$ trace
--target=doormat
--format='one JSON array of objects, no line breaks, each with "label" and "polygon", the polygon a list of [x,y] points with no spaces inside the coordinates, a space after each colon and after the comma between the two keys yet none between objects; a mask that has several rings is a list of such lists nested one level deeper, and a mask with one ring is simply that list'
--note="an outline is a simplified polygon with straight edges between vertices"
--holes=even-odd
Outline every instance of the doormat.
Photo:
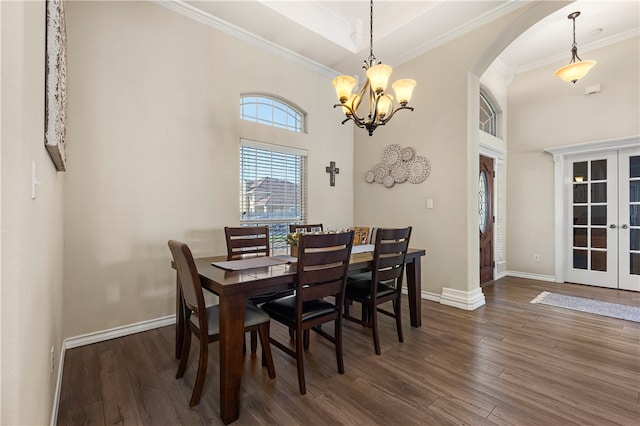
[{"label": "doormat", "polygon": [[586,298],[571,296],[548,292],[543,292],[530,302],[530,303],[547,305],[569,309],[611,317],[637,322],[640,322],[640,307],[626,305],[601,301]]}]

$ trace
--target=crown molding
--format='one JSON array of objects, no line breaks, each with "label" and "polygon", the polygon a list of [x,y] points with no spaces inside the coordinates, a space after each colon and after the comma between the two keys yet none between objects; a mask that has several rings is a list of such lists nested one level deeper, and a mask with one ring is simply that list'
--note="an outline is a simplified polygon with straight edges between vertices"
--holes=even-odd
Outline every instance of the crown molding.
[{"label": "crown molding", "polygon": [[439,37],[424,43],[416,48],[392,59],[388,63],[393,66],[397,66],[416,58],[438,47],[439,47],[491,22],[528,4],[528,0],[517,0],[507,3],[500,7],[479,16],[475,19],[452,29],[446,33]]},{"label": "crown molding", "polygon": [[150,0],[151,2],[180,14],[193,20],[204,24],[231,36],[289,60],[300,65],[304,66],[330,78],[340,75],[341,73],[309,59],[290,50],[269,41],[239,27],[187,4],[180,0]]}]

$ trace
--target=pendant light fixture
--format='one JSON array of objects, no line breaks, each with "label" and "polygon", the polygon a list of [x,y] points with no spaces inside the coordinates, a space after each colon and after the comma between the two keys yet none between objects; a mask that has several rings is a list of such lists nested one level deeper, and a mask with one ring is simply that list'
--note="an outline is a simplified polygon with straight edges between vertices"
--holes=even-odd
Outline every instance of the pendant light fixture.
[{"label": "pendant light fixture", "polygon": [[[363,64],[366,74],[366,82],[357,93],[353,93],[357,80],[353,77],[344,75],[334,78],[333,85],[340,103],[333,106],[341,108],[346,117],[342,122],[342,125],[351,119],[357,127],[366,128],[370,137],[378,126],[386,124],[398,110],[407,109],[413,111],[412,107],[407,106],[416,83],[414,79],[403,79],[395,81],[392,85],[395,92],[398,105],[394,106],[393,97],[385,92],[392,70],[391,66],[377,62],[373,52],[373,0],[370,0],[370,54]],[[360,117],[357,112],[362,100],[367,93],[369,98],[367,115]]]},{"label": "pendant light fixture", "polygon": [[[573,20],[573,42],[571,50],[572,56],[569,64],[557,70],[554,75],[568,82],[576,83],[576,81],[584,77],[592,67],[596,65],[596,61],[590,60],[582,61],[580,57],[578,56],[577,47],[575,36],[575,20],[580,14],[579,10],[568,15],[568,19]],[[577,58],[578,62],[575,62]]]}]

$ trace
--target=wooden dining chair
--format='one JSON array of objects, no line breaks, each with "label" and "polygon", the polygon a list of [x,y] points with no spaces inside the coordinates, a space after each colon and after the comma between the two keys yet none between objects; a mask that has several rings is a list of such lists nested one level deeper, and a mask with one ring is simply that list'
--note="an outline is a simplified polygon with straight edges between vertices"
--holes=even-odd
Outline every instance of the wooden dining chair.
[{"label": "wooden dining chair", "polygon": [[[208,361],[208,344],[219,340],[219,305],[206,306],[198,272],[191,252],[187,244],[172,239],[168,243],[178,273],[183,301],[184,321],[184,337],[179,366],[176,375],[176,379],[183,377],[189,356],[192,333],[200,340],[199,362],[196,379],[189,405],[193,407],[199,403],[206,376]],[[263,311],[248,302],[245,307],[245,331],[258,331],[262,348],[262,365],[266,367],[270,378],[275,378],[275,372],[269,340],[270,316]]]},{"label": "wooden dining chair", "polygon": [[[376,354],[381,355],[378,327],[377,312],[381,313],[395,318],[399,342],[403,342],[403,336],[401,318],[401,307],[402,279],[405,266],[405,260],[411,234],[412,227],[397,229],[377,229],[375,240],[375,246],[371,271],[351,276],[348,279],[345,294],[344,318],[354,321],[372,329],[373,341]],[[361,303],[362,311],[361,320],[350,315],[349,305],[353,302]],[[393,304],[393,313],[378,306],[389,301]]]},{"label": "wooden dining chair", "polygon": [[[270,342],[282,351],[296,359],[300,394],[306,394],[303,357],[303,334],[312,330],[335,344],[337,366],[340,374],[344,374],[344,367],[342,347],[342,310],[347,272],[353,241],[353,231],[344,233],[328,234],[305,234],[299,238],[299,255],[297,265],[296,292],[290,296],[265,303],[261,308],[275,320],[295,331],[295,350],[271,337]],[[318,327],[322,323],[335,322],[333,336]],[[334,302],[324,299],[331,296],[336,297]]]},{"label": "wooden dining chair", "polygon": [[[224,227],[227,249],[227,259],[232,260],[241,258],[245,256],[270,256],[269,228],[266,226]],[[283,290],[249,298],[249,300],[254,306],[258,306],[268,301],[293,294],[293,290]],[[250,339],[251,351],[256,353],[257,345],[257,334],[255,331],[251,333]]]},{"label": "wooden dining chair", "polygon": [[228,260],[238,259],[246,255],[269,256],[270,254],[269,230],[268,226],[249,226],[245,227],[224,227],[227,250],[227,256]]},{"label": "wooden dining chair", "polygon": [[322,232],[323,228],[323,224],[290,224],[289,227],[289,232],[291,233],[295,233],[299,231],[300,230],[302,230],[307,233],[312,232],[311,229],[314,228],[319,228]]}]

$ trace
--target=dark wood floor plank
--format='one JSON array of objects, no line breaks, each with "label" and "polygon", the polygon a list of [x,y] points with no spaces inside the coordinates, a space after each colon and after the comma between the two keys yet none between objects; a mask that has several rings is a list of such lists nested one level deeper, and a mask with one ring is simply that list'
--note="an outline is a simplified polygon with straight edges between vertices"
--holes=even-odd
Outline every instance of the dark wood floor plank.
[{"label": "dark wood floor plank", "polygon": [[[338,375],[333,345],[313,333],[305,364],[307,395],[299,395],[295,361],[274,347],[273,354],[277,377],[270,380],[260,361],[260,352],[244,354],[240,417],[233,425],[289,425],[364,424],[485,425],[608,425],[637,426],[640,415],[640,324],[632,322],[530,303],[542,290],[640,307],[640,293],[516,278],[505,278],[483,289],[487,304],[471,312],[423,300],[421,329],[409,328],[407,301],[403,305],[405,343],[398,342],[393,319],[380,315],[382,356],[374,355],[370,330],[348,321],[344,325],[345,375]],[[172,326],[66,351],[58,417],[59,425],[93,424],[125,424],[136,415],[124,414],[124,401],[133,399],[142,425],[220,425],[219,404],[218,344],[210,344],[209,367],[201,403],[193,408],[187,407],[195,378],[199,342],[194,339],[185,377],[175,380],[177,362],[172,354],[174,331]],[[291,343],[285,328],[272,323],[271,333],[280,340]],[[358,306],[353,307],[354,316],[359,316]]]},{"label": "dark wood floor plank", "polygon": [[103,343],[100,347],[98,356],[99,360],[99,372],[105,421],[106,425],[129,425],[133,426],[142,424],[142,422],[132,387],[129,379],[125,360],[118,341],[112,340]]},{"label": "dark wood floor plank", "polygon": [[168,424],[179,425],[179,420],[171,405],[172,396],[168,395],[158,375],[153,366],[152,357],[159,355],[147,353],[143,340],[150,335],[143,333],[138,333],[120,339],[123,354],[132,388],[138,404],[138,408],[143,424],[148,425]]}]

